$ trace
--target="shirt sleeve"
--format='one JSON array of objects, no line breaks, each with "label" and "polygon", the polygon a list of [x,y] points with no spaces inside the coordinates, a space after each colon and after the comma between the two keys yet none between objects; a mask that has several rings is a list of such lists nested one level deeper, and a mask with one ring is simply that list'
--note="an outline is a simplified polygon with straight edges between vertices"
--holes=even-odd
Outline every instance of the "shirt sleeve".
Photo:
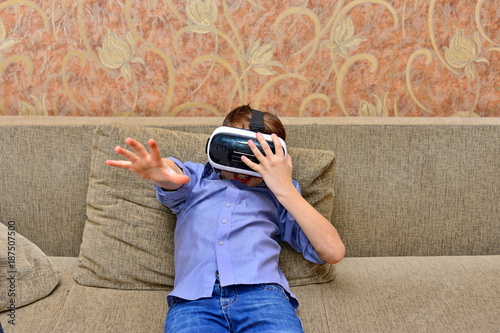
[{"label": "shirt sleeve", "polygon": [[156,192],[156,197],[158,201],[168,207],[176,215],[182,210],[186,199],[189,195],[193,186],[197,181],[196,176],[197,172],[193,172],[197,164],[189,162],[183,163],[177,159],[172,157],[168,157],[177,164],[182,171],[183,169],[183,173],[189,177],[188,183],[182,185],[179,189],[171,191],[163,189],[155,184],[154,185]]},{"label": "shirt sleeve", "polygon": [[[279,225],[281,236],[282,241],[288,243],[292,248],[298,252],[302,253],[305,259],[311,262],[319,264],[326,263],[319,256],[307,237],[293,217],[286,209],[282,208],[280,212],[280,221]],[[298,183],[294,180],[293,180],[295,188],[301,193],[300,187]]]}]

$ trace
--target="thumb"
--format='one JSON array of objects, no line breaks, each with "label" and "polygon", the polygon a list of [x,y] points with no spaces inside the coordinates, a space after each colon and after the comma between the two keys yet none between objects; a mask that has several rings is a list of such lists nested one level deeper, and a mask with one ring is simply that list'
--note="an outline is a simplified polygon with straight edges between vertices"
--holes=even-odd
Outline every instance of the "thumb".
[{"label": "thumb", "polygon": [[187,175],[178,173],[168,166],[164,169],[168,176],[169,180],[170,181],[177,184],[184,184],[188,182],[189,181],[189,177]]}]

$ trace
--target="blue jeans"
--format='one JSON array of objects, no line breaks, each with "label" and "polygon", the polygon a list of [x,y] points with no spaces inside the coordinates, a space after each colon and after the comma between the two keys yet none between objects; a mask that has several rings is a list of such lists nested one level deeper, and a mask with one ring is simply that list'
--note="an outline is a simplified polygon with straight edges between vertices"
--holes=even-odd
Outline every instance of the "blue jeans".
[{"label": "blue jeans", "polygon": [[281,332],[288,333],[303,332],[300,320],[297,316],[295,310],[288,299],[288,295],[282,287],[276,284],[240,285],[221,287],[217,279],[214,288],[212,297],[191,301],[175,298],[170,303],[165,325],[165,333],[191,333],[200,332],[204,333],[227,332],[256,332],[260,333],[269,332],[277,333]]}]

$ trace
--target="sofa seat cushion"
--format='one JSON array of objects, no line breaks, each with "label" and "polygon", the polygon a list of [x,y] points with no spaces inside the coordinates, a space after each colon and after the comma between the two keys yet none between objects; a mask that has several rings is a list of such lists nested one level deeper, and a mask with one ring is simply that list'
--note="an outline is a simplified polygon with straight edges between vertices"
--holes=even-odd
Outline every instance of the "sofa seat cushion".
[{"label": "sofa seat cushion", "polygon": [[[336,280],[329,283],[292,287],[300,302],[298,313],[302,320],[305,332],[443,332],[497,332],[500,325],[498,310],[500,295],[500,256],[459,256],[455,257],[390,257],[346,258],[336,266]],[[78,262],[78,258],[66,258],[50,257],[59,268],[62,275],[61,283],[48,297],[17,310],[16,332],[162,332],[167,309],[166,298],[168,291],[153,291],[149,290],[135,291],[87,287],[76,284],[71,278]],[[0,320],[6,332],[10,332],[5,313],[0,313]]]},{"label": "sofa seat cushion", "polygon": [[72,277],[77,267],[78,257],[49,257],[61,270],[61,279],[59,284],[50,295],[36,302],[16,310],[16,326],[8,325],[8,317],[6,312],[0,313],[0,321],[5,332],[103,332],[163,332],[164,321],[168,307],[166,301],[168,291],[158,291],[146,290],[142,291],[99,288],[81,286],[76,283]]},{"label": "sofa seat cushion", "polygon": [[307,332],[448,332],[498,332],[500,325],[499,307],[500,293],[500,256],[438,256],[434,257],[378,257],[346,258],[336,266],[336,279],[334,283],[293,288],[300,302],[299,313]]}]

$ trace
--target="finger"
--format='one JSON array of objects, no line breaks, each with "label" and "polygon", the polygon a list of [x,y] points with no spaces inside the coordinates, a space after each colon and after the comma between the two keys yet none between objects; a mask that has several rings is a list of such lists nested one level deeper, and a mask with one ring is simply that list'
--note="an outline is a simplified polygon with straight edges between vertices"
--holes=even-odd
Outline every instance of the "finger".
[{"label": "finger", "polygon": [[143,158],[147,158],[149,155],[148,151],[146,150],[144,146],[137,141],[132,138],[127,138],[125,141],[136,153],[139,157]]},{"label": "finger", "polygon": [[267,141],[266,141],[261,133],[256,133],[257,139],[264,151],[265,156],[269,157],[269,156],[273,155],[273,153]]},{"label": "finger", "polygon": [[123,148],[119,146],[115,147],[115,152],[119,154],[129,161],[133,162],[134,161],[138,160],[138,157],[134,153]]},{"label": "finger", "polygon": [[255,157],[260,161],[258,162],[262,162],[265,157],[262,153],[259,148],[258,148],[253,140],[248,140],[248,144]]},{"label": "finger", "polygon": [[274,144],[275,150],[275,155],[280,157],[284,157],[284,151],[281,142],[279,138],[276,134],[272,134],[271,137]]},{"label": "finger", "polygon": [[106,165],[123,169],[127,169],[130,167],[131,163],[132,162],[127,161],[109,160],[105,161]]},{"label": "finger", "polygon": [[253,170],[261,174],[260,169],[261,171],[261,169],[260,165],[251,161],[248,157],[244,156],[242,156],[241,159],[245,164],[246,165]]},{"label": "finger", "polygon": [[155,161],[161,161],[162,158],[161,155],[159,148],[155,140],[151,139],[148,142],[148,144],[150,148],[150,154],[151,158]]}]

